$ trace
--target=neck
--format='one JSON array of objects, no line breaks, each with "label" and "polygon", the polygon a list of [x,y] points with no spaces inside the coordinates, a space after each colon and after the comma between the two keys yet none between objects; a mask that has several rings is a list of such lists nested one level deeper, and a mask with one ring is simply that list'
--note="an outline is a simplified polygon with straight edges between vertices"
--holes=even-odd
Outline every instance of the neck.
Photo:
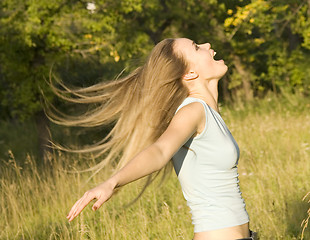
[{"label": "neck", "polygon": [[218,111],[218,80],[216,79],[212,80],[211,80],[203,82],[203,83],[196,81],[195,86],[192,86],[190,89],[189,93],[189,97],[193,97],[198,98],[205,101],[207,104],[215,110]]}]

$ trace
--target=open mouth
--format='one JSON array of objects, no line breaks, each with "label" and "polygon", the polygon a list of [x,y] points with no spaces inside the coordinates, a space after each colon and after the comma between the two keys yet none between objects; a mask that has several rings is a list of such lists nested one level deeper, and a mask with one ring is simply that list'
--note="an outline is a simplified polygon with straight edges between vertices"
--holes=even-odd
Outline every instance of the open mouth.
[{"label": "open mouth", "polygon": [[216,52],[212,49],[211,48],[211,53],[210,53],[213,58],[213,60],[216,54]]},{"label": "open mouth", "polygon": [[213,53],[212,51],[213,57],[213,59],[216,61],[224,61],[222,59],[218,59],[219,56],[217,56],[216,60],[215,58],[216,52],[213,50],[212,49]]}]

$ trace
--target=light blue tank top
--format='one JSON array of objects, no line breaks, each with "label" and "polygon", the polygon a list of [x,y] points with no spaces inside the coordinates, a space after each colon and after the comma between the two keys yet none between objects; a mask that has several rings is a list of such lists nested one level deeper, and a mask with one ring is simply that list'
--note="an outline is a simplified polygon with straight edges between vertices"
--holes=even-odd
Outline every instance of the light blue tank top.
[{"label": "light blue tank top", "polygon": [[195,102],[200,102],[204,107],[206,118],[206,122],[204,130],[194,138],[190,138],[184,146],[174,155],[173,160],[174,168],[180,182],[184,196],[191,211],[194,228],[194,232],[200,232],[213,230],[236,226],[249,222],[249,218],[239,186],[237,167],[239,156],[239,149],[236,142],[219,113],[206,104],[204,101],[196,98],[188,97],[183,102],[177,110],[190,103]]}]

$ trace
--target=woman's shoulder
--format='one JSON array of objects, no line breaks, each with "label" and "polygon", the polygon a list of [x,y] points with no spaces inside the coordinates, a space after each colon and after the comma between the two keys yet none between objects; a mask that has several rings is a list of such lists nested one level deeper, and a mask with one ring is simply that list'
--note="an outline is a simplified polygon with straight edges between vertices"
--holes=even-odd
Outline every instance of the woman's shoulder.
[{"label": "woman's shoulder", "polygon": [[184,100],[177,109],[176,112],[177,113],[178,111],[186,106],[191,109],[195,111],[199,111],[204,113],[205,112],[207,108],[207,104],[202,100],[197,98],[189,97],[188,97],[184,99]]},{"label": "woman's shoulder", "polygon": [[189,123],[196,125],[196,133],[192,136],[196,136],[199,134],[203,132],[206,127],[207,123],[207,106],[202,100],[193,98],[188,98],[183,101],[183,102],[179,107],[176,113],[175,117],[182,119],[182,123],[181,125],[183,126]]}]

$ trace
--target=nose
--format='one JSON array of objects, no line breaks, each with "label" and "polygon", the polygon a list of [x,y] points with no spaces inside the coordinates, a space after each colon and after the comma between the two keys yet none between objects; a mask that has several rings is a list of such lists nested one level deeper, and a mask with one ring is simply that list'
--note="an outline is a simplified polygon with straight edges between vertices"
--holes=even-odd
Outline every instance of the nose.
[{"label": "nose", "polygon": [[209,43],[205,43],[200,45],[202,46],[209,50],[210,48],[211,50],[211,44]]}]

